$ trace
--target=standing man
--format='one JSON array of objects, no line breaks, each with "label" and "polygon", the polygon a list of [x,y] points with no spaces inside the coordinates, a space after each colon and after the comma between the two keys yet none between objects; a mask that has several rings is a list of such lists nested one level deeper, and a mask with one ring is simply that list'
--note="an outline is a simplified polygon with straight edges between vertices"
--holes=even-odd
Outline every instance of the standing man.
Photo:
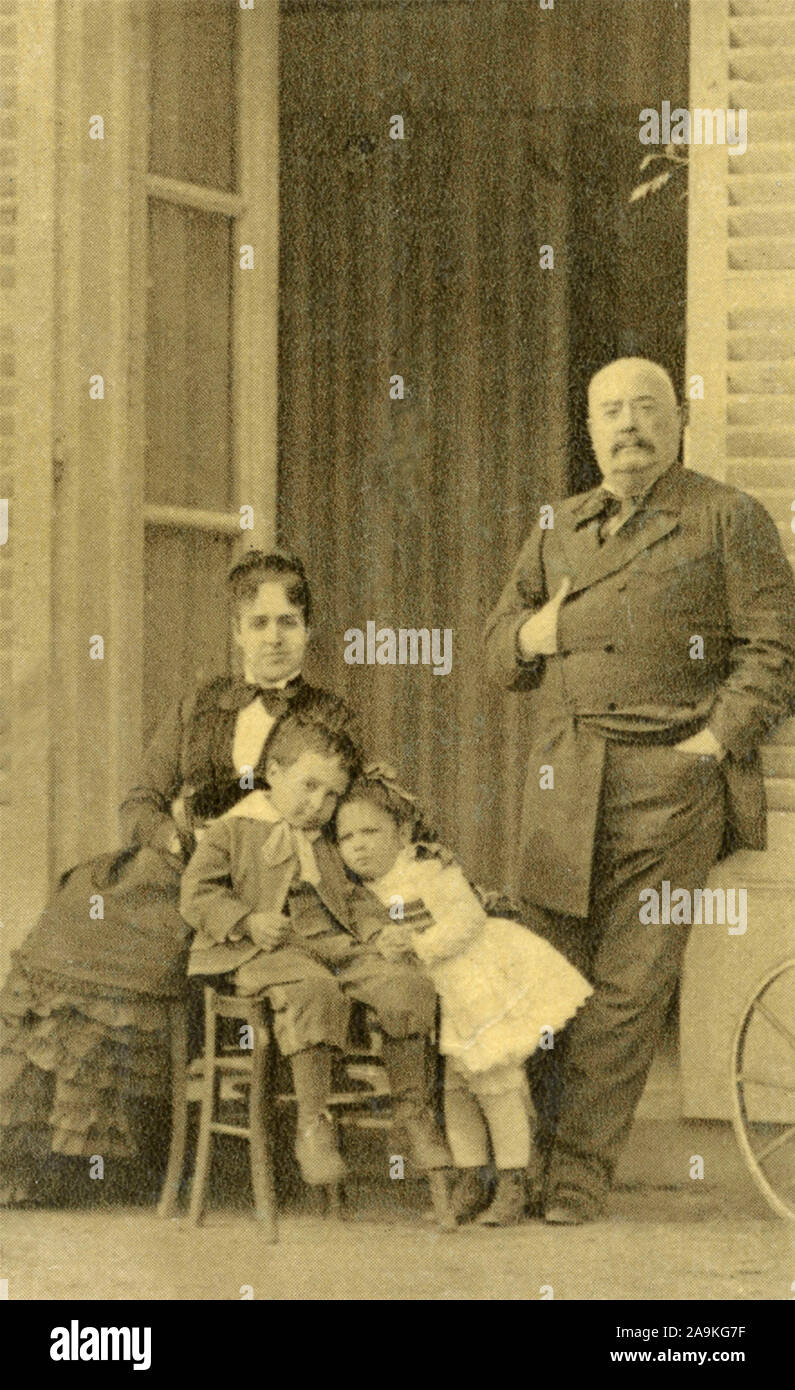
[{"label": "standing man", "polygon": [[766,818],[759,745],[791,708],[795,662],[795,584],[774,523],[759,503],[733,488],[683,468],[678,461],[682,417],[669,374],[655,362],[633,358],[616,360],[594,375],[589,386],[589,430],[603,484],[556,507],[553,526],[531,533],[485,630],[490,674],[511,691],[539,690],[524,796],[517,890],[541,910],[551,939],[564,945],[595,986],[594,993],[547,1060],[557,1073],[557,1125],[546,1137],[546,1221],[574,1225],[601,1214],[619,1155],[625,1145],[679,973],[688,929],[642,922],[643,889],[699,889],[717,859],[739,847],[765,848]]}]

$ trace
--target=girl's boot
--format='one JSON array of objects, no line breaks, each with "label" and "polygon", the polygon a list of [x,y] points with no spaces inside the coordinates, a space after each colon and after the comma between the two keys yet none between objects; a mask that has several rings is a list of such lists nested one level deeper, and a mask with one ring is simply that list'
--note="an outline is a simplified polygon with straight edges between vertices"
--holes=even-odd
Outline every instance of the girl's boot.
[{"label": "girl's boot", "polygon": [[492,1202],[477,1218],[479,1224],[494,1226],[507,1226],[519,1224],[526,1214],[528,1205],[527,1174],[525,1168],[524,1169],[498,1170],[496,1190]]},{"label": "girl's boot", "polygon": [[456,1176],[448,1203],[447,1217],[444,1228],[450,1230],[473,1219],[489,1205],[490,1187],[488,1167],[469,1167],[456,1169]]}]

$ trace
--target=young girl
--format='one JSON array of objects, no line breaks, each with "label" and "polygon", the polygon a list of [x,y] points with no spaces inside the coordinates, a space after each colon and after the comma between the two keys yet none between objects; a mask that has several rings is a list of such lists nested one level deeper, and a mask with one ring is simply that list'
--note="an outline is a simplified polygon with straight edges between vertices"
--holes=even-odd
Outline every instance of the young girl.
[{"label": "young girl", "polygon": [[336,810],[336,834],[343,861],[388,909],[394,921],[378,935],[378,950],[399,957],[414,954],[425,967],[441,999],[440,1051],[446,1056],[444,1104],[448,1141],[459,1173],[450,1202],[450,1225],[474,1217],[485,1204],[481,1169],[488,1163],[488,1136],[498,1173],[493,1200],[478,1218],[486,1225],[516,1224],[526,1211],[528,1174],[531,1158],[530,1104],[523,1063],[538,1047],[545,1030],[560,1030],[593,991],[587,982],[563,956],[522,924],[487,915],[462,871],[445,850],[422,843],[423,829],[414,801],[380,770],[370,770],[354,780]]}]

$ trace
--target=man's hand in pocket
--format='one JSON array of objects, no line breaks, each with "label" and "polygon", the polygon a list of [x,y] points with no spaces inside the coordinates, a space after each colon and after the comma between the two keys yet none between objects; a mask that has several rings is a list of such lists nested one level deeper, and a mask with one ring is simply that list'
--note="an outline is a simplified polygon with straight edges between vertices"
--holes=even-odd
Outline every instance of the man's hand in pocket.
[{"label": "man's hand in pocket", "polygon": [[696,734],[681,742],[674,745],[676,750],[694,757],[711,757],[720,762],[725,755],[725,750],[707,727]]},{"label": "man's hand in pocket", "polygon": [[285,942],[290,933],[291,927],[291,922],[289,917],[281,913],[273,911],[250,913],[243,924],[248,934],[257,945],[265,949],[274,949]]}]

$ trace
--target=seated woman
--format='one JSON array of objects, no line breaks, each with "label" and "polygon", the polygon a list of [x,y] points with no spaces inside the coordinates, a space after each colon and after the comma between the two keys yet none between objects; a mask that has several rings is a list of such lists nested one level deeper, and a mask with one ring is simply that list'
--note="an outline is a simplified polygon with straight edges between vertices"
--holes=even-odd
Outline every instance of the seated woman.
[{"label": "seated woman", "polygon": [[[141,777],[121,808],[127,849],[79,865],[65,876],[53,899],[15,955],[0,1001],[0,1199],[6,1204],[48,1196],[45,1179],[51,1155],[138,1161],[158,1180],[158,1150],[169,1135],[158,1106],[169,1094],[167,1004],[184,990],[188,931],[179,913],[180,874],[193,847],[193,822],[216,818],[263,783],[267,738],[287,711],[320,716],[326,724],[357,738],[352,714],[342,700],[305,682],[301,674],[308,642],[312,600],[302,564],[290,555],[251,551],[229,573],[234,639],[242,654],[243,677],[218,677],[190,692],[168,712],[145,755]],[[139,1190],[148,1175],[143,1166],[135,1173]]]}]

